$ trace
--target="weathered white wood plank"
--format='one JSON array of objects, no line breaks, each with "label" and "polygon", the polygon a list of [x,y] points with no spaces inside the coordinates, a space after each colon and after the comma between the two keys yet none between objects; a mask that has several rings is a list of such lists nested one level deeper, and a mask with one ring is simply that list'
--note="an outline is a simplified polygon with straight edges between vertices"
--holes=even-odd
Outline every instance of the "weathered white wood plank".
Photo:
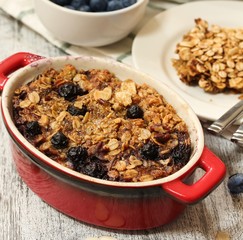
[{"label": "weathered white wood plank", "polygon": [[[173,223],[159,228],[143,231],[120,231],[103,229],[76,221],[62,214],[50,207],[29,190],[17,174],[12,160],[8,142],[8,135],[1,121],[0,126],[0,240],[30,240],[34,239],[39,240],[44,239],[83,240],[90,236],[100,237],[101,236],[112,236],[119,240],[158,240],[162,239],[175,240],[181,240],[196,239],[200,240],[221,239],[219,232],[228,235],[232,239],[238,240],[243,238],[243,195],[235,196],[231,196],[227,189],[227,179],[211,194],[203,201],[193,206],[189,206],[185,212]],[[64,53],[54,47],[41,37],[11,18],[0,12],[0,61],[13,53],[21,51],[26,51],[45,56],[54,56],[63,55]],[[225,162],[228,167],[228,175],[238,172],[243,172],[243,149],[238,148],[233,144],[223,139],[205,133],[206,145],[220,157]]]}]

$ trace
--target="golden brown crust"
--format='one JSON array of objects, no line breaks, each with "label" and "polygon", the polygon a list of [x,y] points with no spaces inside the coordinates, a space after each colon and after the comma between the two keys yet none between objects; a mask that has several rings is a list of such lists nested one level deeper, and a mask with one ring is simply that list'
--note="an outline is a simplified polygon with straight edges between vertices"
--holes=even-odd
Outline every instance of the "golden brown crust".
[{"label": "golden brown crust", "polygon": [[[16,90],[13,99],[14,117],[16,125],[25,137],[39,150],[56,161],[65,166],[89,175],[115,181],[147,181],[167,176],[177,171],[187,163],[190,155],[191,144],[186,124],[176,113],[172,106],[167,103],[164,98],[153,89],[145,84],[139,85],[129,79],[121,81],[113,74],[106,70],[92,69],[88,71],[78,70],[71,65],[67,65],[60,71],[50,69],[35,78],[32,82]],[[87,149],[89,162],[85,164],[75,164],[67,157],[68,149],[79,146]],[[83,93],[78,95],[73,99],[66,99],[59,94],[59,87],[72,83]],[[52,143],[52,136],[61,131],[68,138],[68,144],[62,148],[56,148]],[[137,105],[143,112],[143,116],[136,118],[127,118],[127,110],[132,105]],[[38,122],[41,129],[41,134],[31,134],[25,129],[28,122]],[[70,106],[81,112],[85,110],[81,115],[70,113]],[[150,158],[147,152],[155,150],[158,154]],[[95,172],[104,171],[106,173],[101,176]],[[89,163],[89,172],[84,169]],[[90,164],[93,160],[96,165]],[[94,172],[90,172],[93,166]]]},{"label": "golden brown crust", "polygon": [[224,28],[217,25],[213,25],[209,27],[208,22],[199,18],[195,20],[195,27],[186,34],[183,37],[182,41],[177,44],[175,53],[178,55],[178,59],[172,59],[172,62],[179,76],[181,81],[189,85],[197,85],[205,90],[206,92],[215,93],[230,91],[236,93],[243,93],[243,29]]}]

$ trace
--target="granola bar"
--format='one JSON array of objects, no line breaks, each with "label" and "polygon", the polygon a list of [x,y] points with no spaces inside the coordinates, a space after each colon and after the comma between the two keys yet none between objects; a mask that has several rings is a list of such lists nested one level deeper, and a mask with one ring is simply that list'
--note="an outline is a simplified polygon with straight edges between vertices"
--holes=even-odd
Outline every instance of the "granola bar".
[{"label": "granola bar", "polygon": [[202,88],[207,92],[214,93],[226,92],[243,93],[243,29],[224,28],[217,25],[209,26],[208,22],[199,18],[195,20],[195,27],[186,34],[183,37],[182,41],[177,44],[175,52],[178,56],[178,59],[172,59],[173,66],[174,66],[181,81],[189,85],[197,85]]}]

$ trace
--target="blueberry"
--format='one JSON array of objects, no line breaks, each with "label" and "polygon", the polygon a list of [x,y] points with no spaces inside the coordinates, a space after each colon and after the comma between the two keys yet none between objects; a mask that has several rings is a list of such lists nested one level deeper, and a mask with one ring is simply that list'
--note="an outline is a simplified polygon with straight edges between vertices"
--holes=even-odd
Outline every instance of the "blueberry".
[{"label": "blueberry", "polygon": [[107,168],[103,163],[102,165],[101,160],[95,157],[92,157],[87,163],[82,166],[81,172],[84,174],[101,179],[105,178],[107,174]]},{"label": "blueberry", "polygon": [[77,10],[85,12],[90,12],[91,10],[89,5],[83,5]]},{"label": "blueberry", "polygon": [[78,94],[78,90],[77,86],[73,83],[66,83],[62,85],[58,88],[58,93],[60,96],[65,98],[65,100],[71,101],[75,99],[76,98]]},{"label": "blueberry", "polygon": [[86,1],[84,0],[72,0],[70,4],[70,5],[74,7],[74,9],[79,9],[81,6],[86,4]]},{"label": "blueberry", "polygon": [[90,4],[91,11],[96,12],[98,12],[105,11],[107,6],[108,1],[106,0],[90,0],[89,6]]},{"label": "blueberry", "polygon": [[77,147],[72,147],[68,150],[67,155],[68,159],[70,159],[75,165],[75,163],[79,163],[81,161],[85,161],[87,159],[88,155],[87,149],[83,147],[79,146]]},{"label": "blueberry", "polygon": [[133,105],[131,106],[127,109],[127,113],[126,114],[127,118],[135,119],[138,118],[143,118],[143,114],[144,114],[142,109],[137,105]]},{"label": "blueberry", "polygon": [[68,5],[70,5],[71,1],[72,0],[52,0],[50,1],[61,6]]},{"label": "blueberry", "polygon": [[229,177],[228,182],[228,186],[230,193],[235,194],[243,193],[243,175],[242,173],[239,173],[235,174]]},{"label": "blueberry", "polygon": [[73,116],[77,116],[81,115],[83,116],[85,115],[87,111],[87,108],[84,104],[84,107],[83,105],[81,109],[76,107],[72,105],[69,105],[67,109],[68,112]]},{"label": "blueberry", "polygon": [[178,144],[173,150],[172,148],[171,154],[172,158],[176,164],[182,163],[183,165],[186,164],[190,157],[191,151],[191,146],[189,144],[185,144],[185,140],[188,136],[183,133],[179,133],[181,134],[178,134]]},{"label": "blueberry", "polygon": [[186,144],[180,144],[175,148],[173,149],[171,155],[172,155],[172,159],[173,159],[175,163],[180,163],[185,164],[188,160],[190,156],[191,150],[190,146]]},{"label": "blueberry", "polygon": [[87,175],[92,176],[93,176],[96,169],[96,163],[94,162],[90,162],[86,164],[85,164],[81,170],[81,172]]},{"label": "blueberry", "polygon": [[60,132],[58,132],[52,136],[51,141],[52,145],[57,149],[61,149],[67,147],[68,143],[68,139],[63,133],[59,131]]},{"label": "blueberry", "polygon": [[27,134],[29,134],[31,136],[35,136],[39,134],[41,134],[41,128],[38,122],[36,121],[30,121],[32,122],[28,122],[26,125],[26,130]]},{"label": "blueberry", "polygon": [[136,0],[122,0],[122,3],[123,7],[127,7],[132,5],[136,3],[138,1]]},{"label": "blueberry", "polygon": [[148,143],[144,145],[143,146],[140,150],[140,153],[143,159],[147,159],[154,160],[159,156],[159,150],[158,146],[152,143]]},{"label": "blueberry", "polygon": [[120,0],[111,0],[113,1],[109,1],[107,7],[107,11],[111,11],[118,10],[123,8],[123,5]]}]

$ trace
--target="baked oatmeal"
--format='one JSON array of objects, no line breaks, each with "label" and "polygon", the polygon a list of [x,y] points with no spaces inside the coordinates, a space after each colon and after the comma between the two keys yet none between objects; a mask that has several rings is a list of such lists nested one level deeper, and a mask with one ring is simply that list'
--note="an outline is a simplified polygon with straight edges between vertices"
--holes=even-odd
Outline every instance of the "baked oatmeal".
[{"label": "baked oatmeal", "polygon": [[16,90],[13,99],[13,116],[16,126],[26,139],[40,151],[55,161],[78,172],[94,177],[111,181],[132,182],[142,182],[162,178],[172,174],[180,169],[188,162],[191,152],[191,142],[186,124],[177,114],[171,105],[154,89],[145,84],[140,85],[129,79],[122,81],[109,71],[101,69],[79,70],[71,65],[67,65],[60,70],[49,69],[37,76],[29,83]]},{"label": "baked oatmeal", "polygon": [[181,81],[189,85],[197,85],[202,88],[207,92],[214,93],[226,92],[243,93],[243,28],[226,28],[216,25],[209,26],[208,22],[199,18],[195,20],[195,27],[182,37],[182,41],[177,44],[175,53],[176,52],[178,59],[172,59],[173,66],[174,66]]}]

